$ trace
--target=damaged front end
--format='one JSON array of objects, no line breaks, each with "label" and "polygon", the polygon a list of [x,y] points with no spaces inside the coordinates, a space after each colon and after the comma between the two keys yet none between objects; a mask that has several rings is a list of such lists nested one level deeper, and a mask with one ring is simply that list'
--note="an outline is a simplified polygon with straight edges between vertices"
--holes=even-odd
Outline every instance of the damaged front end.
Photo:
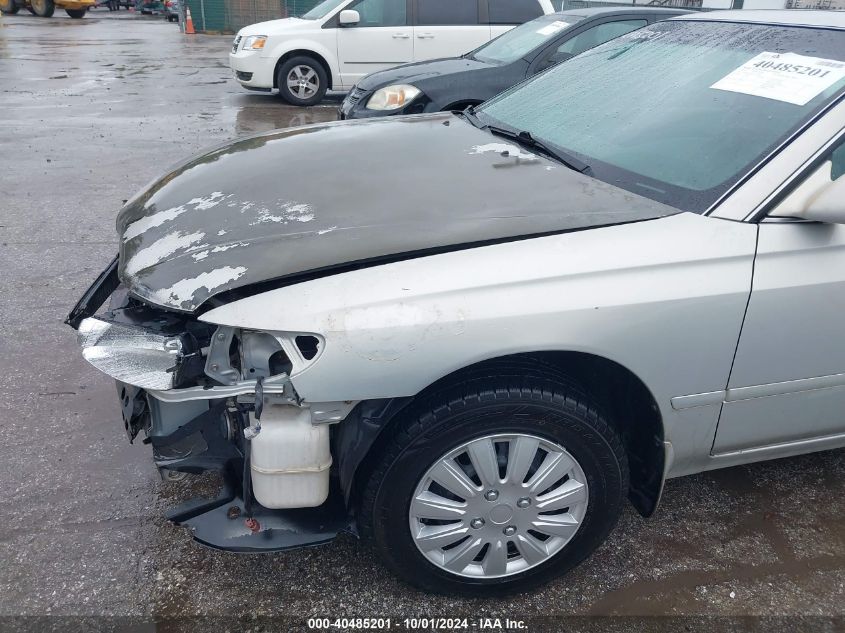
[{"label": "damaged front end", "polygon": [[[323,342],[318,336],[307,333],[257,332],[205,323],[191,315],[155,308],[130,295],[118,282],[116,259],[87,291],[65,321],[76,329],[84,358],[95,367],[115,379],[125,429],[131,443],[143,430],[145,444],[151,445],[154,460],[162,475],[216,471],[222,475],[223,487],[217,499],[195,499],[167,513],[173,522],[189,527],[198,541],[211,547],[233,551],[275,551],[330,542],[341,530],[355,531],[347,508],[332,479],[329,424],[342,420],[356,406],[354,402],[303,404],[289,377],[318,359]],[[97,312],[107,301],[108,308]]]}]

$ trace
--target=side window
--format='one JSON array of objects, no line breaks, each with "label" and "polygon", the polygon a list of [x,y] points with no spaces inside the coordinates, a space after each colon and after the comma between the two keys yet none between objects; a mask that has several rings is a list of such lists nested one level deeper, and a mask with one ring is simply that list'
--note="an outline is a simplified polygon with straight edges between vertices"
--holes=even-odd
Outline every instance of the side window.
[{"label": "side window", "polygon": [[543,15],[543,11],[538,0],[488,0],[489,12],[489,20],[491,24],[511,24],[518,25]]},{"label": "side window", "polygon": [[403,26],[407,24],[406,0],[361,0],[347,7],[359,12],[361,20],[356,27],[382,27]]},{"label": "side window", "polygon": [[625,20],[603,23],[593,27],[577,35],[560,46],[557,50],[558,55],[562,60],[580,53],[634,30],[646,26],[647,20]]},{"label": "side window", "polygon": [[[824,213],[825,206],[829,212],[831,205],[830,194],[825,195],[829,190],[831,183],[845,178],[845,139],[839,139],[838,144],[823,157],[819,166],[801,178],[769,214],[772,217],[784,217],[801,218],[819,221],[826,221],[823,216],[818,215],[820,211]],[[836,210],[836,216],[840,215],[843,202],[840,198],[836,198],[833,206]],[[830,220],[838,224],[841,218]],[[831,195],[840,195],[835,192]]]},{"label": "side window", "polygon": [[417,24],[426,26],[443,25],[479,25],[478,0],[417,0]]},{"label": "side window", "polygon": [[845,142],[841,142],[837,148],[831,153],[831,161],[832,165],[831,170],[831,181],[837,180],[845,174]]}]

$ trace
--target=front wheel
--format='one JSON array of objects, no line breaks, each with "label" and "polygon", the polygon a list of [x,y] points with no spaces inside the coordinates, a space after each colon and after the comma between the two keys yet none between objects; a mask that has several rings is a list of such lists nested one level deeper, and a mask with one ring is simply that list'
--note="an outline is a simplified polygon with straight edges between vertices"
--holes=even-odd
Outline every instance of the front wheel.
[{"label": "front wheel", "polygon": [[325,70],[320,63],[311,57],[303,56],[297,56],[286,61],[279,68],[277,74],[277,83],[280,96],[290,104],[298,106],[311,106],[320,102],[328,89],[328,78]]},{"label": "front wheel", "polygon": [[18,12],[20,7],[15,3],[15,0],[0,0],[0,13],[7,15],[13,15]]},{"label": "front wheel", "polygon": [[592,553],[602,543],[617,522],[627,490],[628,470],[623,444],[594,401],[569,381],[515,376],[465,382],[433,397],[397,425],[361,496],[361,527],[392,571],[410,583],[430,592],[476,595],[496,595],[527,590],[566,572]]},{"label": "front wheel", "polygon": [[69,17],[76,19],[81,19],[86,15],[87,9],[64,9]]},{"label": "front wheel", "polygon": [[51,17],[54,13],[55,9],[55,5],[53,0],[31,0],[31,7],[35,14],[40,17]]}]

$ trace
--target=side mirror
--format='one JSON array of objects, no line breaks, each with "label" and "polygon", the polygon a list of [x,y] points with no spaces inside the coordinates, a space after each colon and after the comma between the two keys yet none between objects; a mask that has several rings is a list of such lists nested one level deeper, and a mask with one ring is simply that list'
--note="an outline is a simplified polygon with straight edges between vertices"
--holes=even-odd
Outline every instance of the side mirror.
[{"label": "side mirror", "polygon": [[827,161],[792,193],[787,196],[770,215],[774,217],[786,217],[818,222],[838,224],[845,224],[845,175],[833,180],[833,161]]},{"label": "side mirror", "polygon": [[354,10],[347,9],[341,11],[339,15],[339,24],[342,26],[352,26],[357,25],[360,21],[360,15],[358,11]]}]

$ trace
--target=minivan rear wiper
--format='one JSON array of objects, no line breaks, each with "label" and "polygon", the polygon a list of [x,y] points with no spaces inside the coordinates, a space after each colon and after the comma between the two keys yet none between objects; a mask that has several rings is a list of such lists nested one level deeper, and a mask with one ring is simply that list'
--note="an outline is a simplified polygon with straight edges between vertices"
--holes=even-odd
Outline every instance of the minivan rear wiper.
[{"label": "minivan rear wiper", "polygon": [[571,169],[580,173],[586,174],[591,171],[591,167],[576,157],[553,145],[535,138],[529,131],[518,131],[492,126],[486,126],[487,130],[496,135],[504,137],[514,141],[528,148],[540,151]]}]

